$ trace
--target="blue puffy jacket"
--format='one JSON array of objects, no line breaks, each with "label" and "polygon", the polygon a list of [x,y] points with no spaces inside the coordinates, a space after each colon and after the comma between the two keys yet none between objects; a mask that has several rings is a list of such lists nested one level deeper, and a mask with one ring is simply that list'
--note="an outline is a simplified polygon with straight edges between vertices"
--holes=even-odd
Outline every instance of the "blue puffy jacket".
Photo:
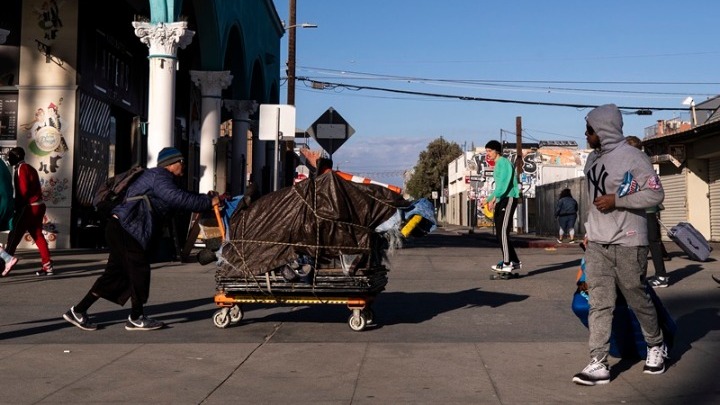
[{"label": "blue puffy jacket", "polygon": [[[129,186],[125,200],[113,209],[112,214],[118,218],[123,228],[139,242],[143,249],[147,249],[156,227],[172,210],[182,210],[196,212],[206,211],[212,209],[212,198],[208,195],[189,192],[178,187],[174,181],[174,175],[166,169],[161,167],[148,169]],[[131,197],[147,195],[147,199],[132,199],[128,201]]]}]

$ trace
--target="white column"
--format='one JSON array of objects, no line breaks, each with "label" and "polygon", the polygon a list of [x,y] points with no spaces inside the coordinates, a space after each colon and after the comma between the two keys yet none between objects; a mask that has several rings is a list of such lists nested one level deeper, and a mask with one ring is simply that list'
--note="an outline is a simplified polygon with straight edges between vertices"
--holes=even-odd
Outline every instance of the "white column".
[{"label": "white column", "polygon": [[201,111],[200,146],[200,168],[201,172],[199,190],[202,193],[215,189],[215,141],[219,138],[222,101],[221,94],[222,90],[230,85],[233,77],[229,71],[194,71],[190,70],[191,81],[200,89],[202,98]]},{"label": "white column", "polygon": [[247,160],[247,133],[250,128],[250,115],[254,114],[258,108],[257,102],[253,100],[224,100],[224,107],[231,112],[233,116],[232,137],[232,156],[231,177],[231,195],[234,196],[244,194],[245,190],[245,178],[246,168],[244,164]]},{"label": "white column", "polygon": [[177,48],[184,48],[191,43],[195,31],[187,30],[187,22],[164,23],[132,22],[136,36],[149,47],[149,95],[148,102],[147,167],[155,167],[157,162],[157,155],[163,147],[174,146],[174,126],[175,84],[177,65]]}]

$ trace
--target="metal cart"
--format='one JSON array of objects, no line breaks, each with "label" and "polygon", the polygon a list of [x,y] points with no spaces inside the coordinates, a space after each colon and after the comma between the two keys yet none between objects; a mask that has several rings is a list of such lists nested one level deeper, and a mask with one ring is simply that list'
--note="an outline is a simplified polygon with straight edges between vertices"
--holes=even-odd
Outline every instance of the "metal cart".
[{"label": "metal cart", "polygon": [[213,323],[219,328],[225,328],[232,324],[237,324],[244,318],[242,304],[288,304],[292,305],[333,304],[347,305],[351,312],[348,321],[349,327],[355,331],[361,331],[374,322],[374,315],[371,305],[375,297],[384,290],[388,280],[387,275],[388,269],[382,265],[358,270],[352,275],[342,268],[324,268],[314,269],[312,273],[305,277],[291,281],[285,276],[274,271],[261,276],[249,276],[241,278],[216,277],[217,291],[214,300],[219,309],[213,314]]}]

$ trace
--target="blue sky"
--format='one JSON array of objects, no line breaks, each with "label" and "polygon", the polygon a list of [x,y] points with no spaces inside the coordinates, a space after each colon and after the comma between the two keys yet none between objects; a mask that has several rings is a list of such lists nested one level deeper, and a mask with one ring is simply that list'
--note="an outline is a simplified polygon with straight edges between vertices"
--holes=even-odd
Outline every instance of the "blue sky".
[{"label": "blue sky", "polygon": [[[398,172],[414,167],[419,154],[433,140],[441,136],[469,149],[501,136],[514,143],[516,117],[522,117],[523,141],[572,140],[585,147],[584,118],[589,108],[544,106],[465,100],[461,97],[567,104],[594,105],[614,103],[620,106],[658,108],[685,108],[681,102],[690,95],[697,103],[720,93],[720,49],[715,35],[720,2],[713,0],[687,2],[663,0],[546,1],[406,0],[297,0],[296,22],[318,24],[314,29],[296,29],[296,76],[340,85],[320,90],[309,88],[309,81],[296,83],[297,128],[306,129],[330,106],[340,113],[356,131],[331,157],[341,170],[365,175],[379,181],[403,186]],[[625,114],[625,134],[643,137],[645,128],[654,125],[658,119],[691,118],[688,110],[676,111],[654,111],[652,115]],[[351,88],[355,85],[451,96],[447,98]],[[274,0],[280,19],[287,21],[289,0]],[[286,34],[281,41],[282,78],[288,47]],[[286,102],[287,86],[282,81],[281,104]],[[320,148],[311,141],[310,148]]]}]

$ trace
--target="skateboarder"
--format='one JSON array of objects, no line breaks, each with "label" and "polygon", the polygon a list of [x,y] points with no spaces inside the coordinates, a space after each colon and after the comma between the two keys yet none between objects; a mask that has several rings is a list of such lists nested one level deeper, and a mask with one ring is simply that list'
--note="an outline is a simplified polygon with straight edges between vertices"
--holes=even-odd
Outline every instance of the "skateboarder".
[{"label": "skateboarder", "polygon": [[521,268],[521,263],[511,242],[509,236],[515,211],[519,196],[518,181],[512,161],[502,156],[502,144],[495,139],[486,144],[486,160],[495,162],[493,174],[495,186],[493,192],[481,200],[481,205],[487,204],[489,209],[493,211],[493,218],[496,236],[502,250],[502,260],[490,268],[496,272],[509,274]]}]

